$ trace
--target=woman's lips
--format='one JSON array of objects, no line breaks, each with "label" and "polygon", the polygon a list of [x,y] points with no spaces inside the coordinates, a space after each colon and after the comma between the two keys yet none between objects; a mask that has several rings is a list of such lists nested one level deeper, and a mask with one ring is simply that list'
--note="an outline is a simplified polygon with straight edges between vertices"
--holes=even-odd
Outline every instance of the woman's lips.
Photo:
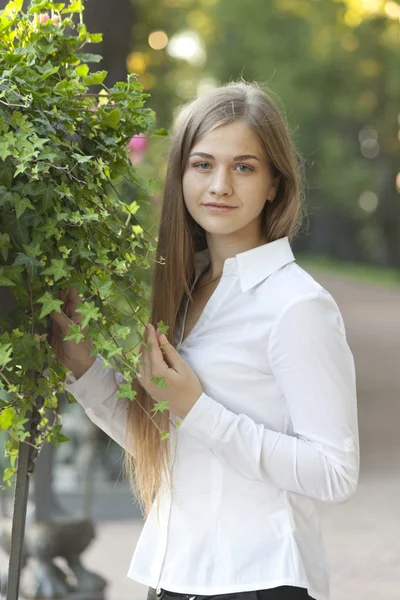
[{"label": "woman's lips", "polygon": [[235,209],[236,207],[219,206],[210,204],[204,204],[206,205],[202,205],[207,209],[210,210],[213,212],[220,213],[224,213],[229,212]]}]

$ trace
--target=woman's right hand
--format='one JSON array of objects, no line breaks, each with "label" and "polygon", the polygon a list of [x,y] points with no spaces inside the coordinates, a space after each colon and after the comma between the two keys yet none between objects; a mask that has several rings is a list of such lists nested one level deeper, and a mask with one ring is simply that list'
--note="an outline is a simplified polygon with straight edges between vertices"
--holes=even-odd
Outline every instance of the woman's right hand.
[{"label": "woman's right hand", "polygon": [[[76,311],[79,305],[79,297],[76,288],[72,288],[68,291],[59,288],[59,298],[65,302],[60,313],[54,312],[51,313],[51,337],[50,344],[59,362],[66,368],[72,372],[77,379],[83,375],[90,367],[94,362],[96,358],[90,355],[93,344],[93,339],[82,340],[79,344],[72,340],[65,340],[64,336],[68,335],[69,331],[69,324],[81,324],[82,320],[82,315]],[[81,332],[86,334],[87,328]]]}]

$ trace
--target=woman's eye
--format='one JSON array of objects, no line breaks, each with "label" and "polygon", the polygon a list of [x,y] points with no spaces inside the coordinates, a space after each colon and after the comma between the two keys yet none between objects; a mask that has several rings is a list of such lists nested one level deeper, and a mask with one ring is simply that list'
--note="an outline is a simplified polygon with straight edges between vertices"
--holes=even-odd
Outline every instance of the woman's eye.
[{"label": "woman's eye", "polygon": [[[199,170],[209,170],[211,167],[210,163],[206,162],[201,162],[203,163],[198,163],[194,165],[194,169],[195,168]],[[240,167],[239,171],[245,173],[253,171],[253,168],[243,164],[239,164],[234,168]]]},{"label": "woman's eye", "polygon": [[246,165],[241,164],[236,166],[241,167],[242,167],[246,170],[241,170],[241,172],[249,172],[253,170],[252,168]]}]

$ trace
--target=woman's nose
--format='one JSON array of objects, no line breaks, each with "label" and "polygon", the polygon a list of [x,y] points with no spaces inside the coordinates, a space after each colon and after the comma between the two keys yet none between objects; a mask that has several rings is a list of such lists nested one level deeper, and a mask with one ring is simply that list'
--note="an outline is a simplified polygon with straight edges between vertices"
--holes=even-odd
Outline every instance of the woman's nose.
[{"label": "woman's nose", "polygon": [[228,195],[232,193],[232,185],[230,180],[230,176],[225,169],[216,169],[213,174],[211,180],[209,189],[210,193],[220,196],[221,195]]}]

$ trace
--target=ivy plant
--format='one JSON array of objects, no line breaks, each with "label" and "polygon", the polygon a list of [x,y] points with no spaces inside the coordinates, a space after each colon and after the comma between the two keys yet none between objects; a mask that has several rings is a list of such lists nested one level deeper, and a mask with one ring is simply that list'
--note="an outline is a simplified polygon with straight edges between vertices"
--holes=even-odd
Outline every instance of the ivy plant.
[{"label": "ivy plant", "polygon": [[[3,478],[11,484],[20,442],[28,436],[25,425],[34,405],[39,409],[41,417],[34,442],[36,449],[47,441],[56,444],[65,440],[57,411],[58,396],[63,390],[64,368],[55,361],[48,339],[51,311],[61,311],[58,289],[76,287],[81,297],[82,327],[89,326],[86,336],[94,339],[93,353],[103,355],[106,365],[113,364],[125,377],[120,394],[135,399],[130,382],[137,373],[138,355],[137,344],[126,343],[137,337],[148,317],[149,285],[141,273],[150,268],[155,245],[135,216],[146,196],[141,190],[135,201],[120,197],[119,182],[128,180],[139,186],[127,147],[133,135],[154,133],[155,114],[145,103],[147,96],[134,73],[108,89],[103,83],[107,73],[88,66],[100,61],[102,56],[84,51],[86,45],[101,42],[101,34],[89,33],[84,23],[82,2],[60,3],[32,0],[24,13],[22,0],[13,0],[0,13],[0,364],[0,430],[8,431],[6,451],[11,463]],[[84,336],[79,325],[70,326],[70,338],[79,341]]]}]

